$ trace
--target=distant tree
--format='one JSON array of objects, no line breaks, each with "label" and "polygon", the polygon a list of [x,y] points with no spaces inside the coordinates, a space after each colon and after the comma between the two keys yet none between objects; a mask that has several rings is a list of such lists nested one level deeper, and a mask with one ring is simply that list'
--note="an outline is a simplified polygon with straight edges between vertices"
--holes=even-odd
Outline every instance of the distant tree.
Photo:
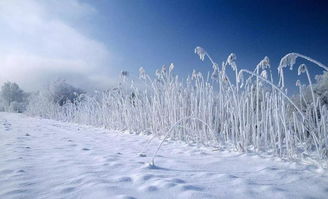
[{"label": "distant tree", "polygon": [[316,84],[314,86],[314,92],[319,98],[322,104],[328,105],[328,72],[325,72],[321,75],[317,75],[316,78]]},{"label": "distant tree", "polygon": [[61,106],[68,102],[73,103],[80,99],[81,95],[81,94],[85,93],[82,89],[76,88],[69,84],[64,80],[57,80],[50,84],[49,89],[49,96],[48,96],[51,101]]},{"label": "distant tree", "polygon": [[[313,85],[313,91],[315,95],[316,98],[320,100],[321,105],[326,105],[324,106],[328,107],[328,72],[325,72],[321,75],[317,75],[315,79],[316,79],[316,81]],[[312,99],[310,87],[308,86],[301,85],[299,81],[298,80],[297,85],[300,86],[300,91],[301,95],[297,94],[299,95],[293,97],[294,102],[304,111],[308,108],[313,106],[310,105],[313,103],[313,99]]]},{"label": "distant tree", "polygon": [[23,112],[25,109],[27,102],[27,94],[21,89],[19,87],[17,83],[9,82],[5,82],[1,88],[1,100],[3,108],[5,111],[18,112]]}]

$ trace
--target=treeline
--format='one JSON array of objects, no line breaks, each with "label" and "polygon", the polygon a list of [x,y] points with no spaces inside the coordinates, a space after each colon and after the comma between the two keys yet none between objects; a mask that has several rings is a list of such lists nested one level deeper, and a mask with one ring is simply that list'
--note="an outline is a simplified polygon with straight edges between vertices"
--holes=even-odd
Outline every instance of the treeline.
[{"label": "treeline", "polygon": [[57,80],[50,83],[48,87],[42,91],[39,91],[30,93],[26,92],[20,88],[18,84],[14,82],[6,82],[2,85],[0,95],[0,111],[22,113],[28,110],[28,107],[33,100],[35,98],[41,95],[46,98],[48,101],[61,106],[69,102],[72,103],[77,101],[81,94],[86,93],[81,89],[77,88],[69,84],[64,80]]}]

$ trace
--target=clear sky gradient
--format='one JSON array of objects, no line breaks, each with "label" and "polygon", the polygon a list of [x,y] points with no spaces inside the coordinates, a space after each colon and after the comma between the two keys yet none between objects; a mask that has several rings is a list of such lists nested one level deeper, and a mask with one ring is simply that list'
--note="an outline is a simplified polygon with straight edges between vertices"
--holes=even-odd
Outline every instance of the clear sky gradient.
[{"label": "clear sky gradient", "polygon": [[[44,1],[34,0],[26,1],[22,6],[19,0],[2,0],[8,3],[0,3],[0,11],[11,10],[7,13],[0,14],[0,25],[9,28],[0,30],[0,52],[7,75],[0,75],[1,80],[14,80],[30,88],[49,79],[40,74],[33,77],[35,81],[27,79],[22,75],[17,75],[23,67],[31,69],[40,70],[50,78],[62,76],[67,79],[71,78],[74,83],[83,86],[93,84],[103,87],[111,85],[121,70],[128,70],[131,76],[138,76],[138,67],[143,66],[150,74],[164,64],[175,63],[176,73],[182,76],[189,74],[195,69],[204,73],[211,70],[211,66],[207,60],[203,64],[193,52],[196,46],[203,46],[219,64],[232,52],[237,53],[237,62],[241,68],[253,69],[260,60],[266,55],[270,58],[274,73],[281,57],[289,52],[297,52],[304,54],[324,63],[328,64],[328,2],[324,1],[284,0],[286,1],[274,0],[261,1],[235,0],[226,1],[220,0],[170,0],[166,1],[154,0],[101,0],[93,1],[89,0],[57,1]],[[297,71],[287,73],[287,83],[293,86],[297,78]],[[312,75],[323,73],[319,68],[309,65]],[[31,15],[32,20],[23,19]]]}]

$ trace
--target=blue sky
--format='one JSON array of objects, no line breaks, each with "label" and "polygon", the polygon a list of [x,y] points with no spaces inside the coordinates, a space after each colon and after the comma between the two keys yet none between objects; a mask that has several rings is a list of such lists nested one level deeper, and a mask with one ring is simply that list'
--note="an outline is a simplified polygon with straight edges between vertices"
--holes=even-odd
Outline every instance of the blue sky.
[{"label": "blue sky", "polygon": [[[27,89],[32,89],[52,78],[61,77],[68,79],[78,86],[96,85],[100,87],[108,87],[113,83],[121,70],[128,70],[133,77],[138,75],[138,67],[143,66],[150,74],[164,64],[175,63],[176,73],[182,76],[189,74],[195,69],[204,73],[211,70],[209,62],[202,63],[192,51],[197,46],[203,46],[219,64],[232,52],[236,53],[239,67],[251,69],[266,55],[270,58],[274,73],[282,56],[289,52],[298,52],[328,64],[328,37],[328,3],[321,1],[286,0],[282,1],[257,1],[234,0],[230,1],[192,0],[163,1],[157,0],[101,0],[95,1],[87,0],[57,1],[51,0],[47,1],[33,0],[26,1],[10,0],[0,3],[0,24],[8,29],[0,31],[0,41],[4,44],[0,49],[0,58],[5,61],[6,75],[0,76],[0,82],[8,79],[26,85]],[[297,72],[287,72],[287,83],[293,86],[297,78]],[[26,71],[43,71],[30,78],[25,78]],[[318,74],[322,72],[319,68],[309,65],[312,74]]]}]

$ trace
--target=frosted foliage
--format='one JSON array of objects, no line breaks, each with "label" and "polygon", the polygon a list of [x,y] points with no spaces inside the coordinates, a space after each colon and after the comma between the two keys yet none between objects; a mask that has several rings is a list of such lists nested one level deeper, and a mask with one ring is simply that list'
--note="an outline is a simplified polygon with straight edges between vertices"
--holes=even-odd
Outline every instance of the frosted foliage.
[{"label": "frosted foliage", "polygon": [[174,64],[172,62],[169,67],[169,72],[172,72],[174,68]]},{"label": "frosted foliage", "polygon": [[139,70],[139,78],[145,80],[146,79],[146,75],[145,71],[143,67],[140,67]]},{"label": "frosted foliage", "polygon": [[243,82],[243,77],[244,79],[243,74],[242,72],[241,72],[239,72],[237,78],[238,82]]},{"label": "frosted foliage", "polygon": [[27,95],[23,90],[19,88],[18,84],[10,82],[7,82],[2,85],[0,95],[0,106],[3,110],[11,112],[23,112],[25,109],[27,102]]},{"label": "frosted foliage", "polygon": [[218,68],[219,68],[217,63],[216,63],[212,64],[213,71],[214,70],[218,70]]},{"label": "frosted foliage", "polygon": [[305,64],[301,64],[298,68],[298,75],[302,75],[301,74],[306,72],[307,68]]},{"label": "frosted foliage", "polygon": [[166,66],[164,64],[161,69],[161,71],[164,75],[167,71]]},{"label": "frosted foliage", "polygon": [[299,87],[301,86],[301,84],[300,80],[297,80],[296,82],[296,86]]},{"label": "frosted foliage", "polygon": [[203,48],[198,46],[198,47],[195,48],[194,52],[199,56],[202,61],[204,61],[204,57],[205,59],[206,52]]},{"label": "frosted foliage", "polygon": [[66,103],[74,103],[80,96],[83,92],[83,91],[77,88],[76,88],[69,84],[64,80],[56,80],[50,84],[48,88],[48,92],[46,94],[49,100],[54,102],[54,103],[59,105],[62,106]]},{"label": "frosted foliage", "polygon": [[268,78],[267,71],[265,70],[261,72],[261,76],[265,79],[267,79]]},{"label": "frosted foliage", "polygon": [[260,66],[263,70],[270,67],[270,62],[268,57],[266,55],[262,61],[261,59],[261,61],[258,65],[259,68]]},{"label": "frosted foliage", "polygon": [[128,72],[126,71],[121,71],[121,76],[124,77],[128,76]]},{"label": "frosted foliage", "polygon": [[191,76],[193,80],[196,79],[197,79],[197,74],[196,70],[193,70],[192,75],[193,76]]},{"label": "frosted foliage", "polygon": [[219,77],[219,72],[218,68],[214,68],[213,73],[212,71],[211,77],[213,80],[217,80]]},{"label": "frosted foliage", "polygon": [[236,59],[237,59],[235,54],[233,53],[232,53],[228,56],[227,61],[227,63],[232,66],[233,70],[236,70],[235,63]]},{"label": "frosted foliage", "polygon": [[22,102],[23,100],[23,92],[16,83],[6,82],[1,88],[1,96],[3,100],[6,104],[10,105],[10,103],[14,101],[18,102]]},{"label": "frosted foliage", "polygon": [[328,72],[325,72],[324,74],[317,77],[317,82],[314,86],[315,93],[320,96],[321,101],[324,105],[328,106]]},{"label": "frosted foliage", "polygon": [[[314,92],[306,92],[299,82],[299,96],[294,99],[288,96],[285,89],[276,84],[270,71],[266,69],[271,65],[267,56],[254,67],[254,72],[243,69],[237,70],[236,57],[232,52],[219,68],[204,49],[196,46],[195,51],[202,61],[206,56],[211,62],[213,71],[205,76],[195,70],[186,80],[180,79],[174,73],[172,63],[168,69],[164,66],[156,71],[154,75],[148,75],[143,68],[139,68],[139,76],[142,81],[138,84],[134,84],[128,77],[115,88],[85,96],[75,103],[67,103],[61,106],[48,100],[42,93],[32,96],[27,114],[65,121],[121,130],[126,130],[136,133],[152,134],[161,138],[179,140],[201,144],[207,146],[230,149],[243,152],[252,151],[263,152],[286,159],[299,160],[311,162],[327,168],[328,152],[328,108],[324,103],[327,98],[318,96],[327,96],[328,75],[318,76],[319,82],[313,85]],[[290,53],[281,59],[278,76],[282,83],[284,78],[283,68],[294,65],[296,57],[300,54]],[[305,56],[299,57],[307,59],[324,69],[324,65]],[[234,70],[233,76],[227,76],[232,73],[227,70]],[[307,72],[306,67],[303,71],[302,65],[300,72]],[[319,102],[312,103],[313,99]],[[313,86],[308,81],[309,87]]]},{"label": "frosted foliage", "polygon": [[286,55],[281,59],[280,63],[279,68],[284,68],[288,66],[290,66],[291,71],[293,68],[293,66],[296,62],[297,54],[295,53],[290,53]]}]

